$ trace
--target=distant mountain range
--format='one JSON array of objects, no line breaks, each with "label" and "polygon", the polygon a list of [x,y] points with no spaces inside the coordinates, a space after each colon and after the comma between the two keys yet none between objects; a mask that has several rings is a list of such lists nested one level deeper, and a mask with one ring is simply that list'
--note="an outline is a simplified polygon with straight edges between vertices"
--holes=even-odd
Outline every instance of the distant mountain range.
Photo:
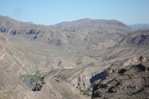
[{"label": "distant mountain range", "polygon": [[129,25],[132,29],[137,30],[142,30],[149,29],[149,24],[132,24],[134,25]]}]

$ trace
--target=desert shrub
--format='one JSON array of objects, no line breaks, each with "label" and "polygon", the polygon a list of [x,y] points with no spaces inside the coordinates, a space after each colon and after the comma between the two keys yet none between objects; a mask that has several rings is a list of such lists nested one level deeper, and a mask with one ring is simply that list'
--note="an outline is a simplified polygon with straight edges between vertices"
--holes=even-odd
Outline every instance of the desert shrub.
[{"label": "desert shrub", "polygon": [[80,90],[83,94],[84,95],[91,96],[91,92],[92,94],[91,90]]}]

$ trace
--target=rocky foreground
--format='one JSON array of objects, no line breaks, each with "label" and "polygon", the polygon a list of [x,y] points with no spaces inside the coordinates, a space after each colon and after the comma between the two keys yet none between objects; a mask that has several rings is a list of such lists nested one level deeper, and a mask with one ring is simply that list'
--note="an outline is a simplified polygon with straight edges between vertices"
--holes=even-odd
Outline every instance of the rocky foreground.
[{"label": "rocky foreground", "polygon": [[142,63],[138,63],[140,64],[128,66],[124,68],[120,68],[116,70],[113,69],[112,71],[106,78],[99,81],[96,81],[94,85],[93,90],[92,98],[95,99],[149,99],[149,62],[144,62]]}]

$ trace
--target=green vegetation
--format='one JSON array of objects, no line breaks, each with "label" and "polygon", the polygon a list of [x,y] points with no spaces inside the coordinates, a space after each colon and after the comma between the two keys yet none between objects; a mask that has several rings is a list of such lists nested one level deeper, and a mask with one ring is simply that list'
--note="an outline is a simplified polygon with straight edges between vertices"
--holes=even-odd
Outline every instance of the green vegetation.
[{"label": "green vegetation", "polygon": [[41,80],[41,77],[36,75],[32,75],[30,82],[33,83],[35,83]]},{"label": "green vegetation", "polygon": [[106,56],[104,59],[108,61],[115,58],[117,56]]},{"label": "green vegetation", "polygon": [[29,75],[25,74],[27,75],[23,75],[19,78],[25,83],[26,83],[26,85],[30,86],[28,87],[33,87],[34,86],[36,82],[41,81],[41,79],[40,72],[38,71],[33,75]]},{"label": "green vegetation", "polygon": [[80,90],[83,94],[84,95],[91,96],[92,92],[91,90]]},{"label": "green vegetation", "polygon": [[38,71],[36,71],[35,75],[31,75],[32,77],[31,76],[31,81],[29,82],[34,83],[35,83],[41,80],[40,72]]}]

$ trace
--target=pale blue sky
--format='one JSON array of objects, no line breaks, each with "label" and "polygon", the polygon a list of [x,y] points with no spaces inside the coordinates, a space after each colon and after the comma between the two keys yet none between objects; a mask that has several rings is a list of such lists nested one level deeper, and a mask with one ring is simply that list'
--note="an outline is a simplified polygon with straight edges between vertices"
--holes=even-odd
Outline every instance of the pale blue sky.
[{"label": "pale blue sky", "polygon": [[115,19],[123,22],[126,24],[146,23],[149,23],[149,0],[0,0],[0,15],[7,16],[8,16],[14,19],[25,22],[29,22],[31,21],[37,24],[51,25],[54,24],[65,21],[71,21],[85,18],[98,19]]}]

